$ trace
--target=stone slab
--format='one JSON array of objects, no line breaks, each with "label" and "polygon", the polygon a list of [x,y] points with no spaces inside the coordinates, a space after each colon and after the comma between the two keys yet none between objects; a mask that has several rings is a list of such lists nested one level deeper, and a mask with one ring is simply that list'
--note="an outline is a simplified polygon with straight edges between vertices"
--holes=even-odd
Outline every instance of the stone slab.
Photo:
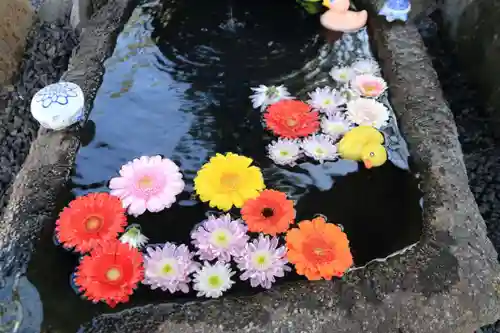
[{"label": "stone slab", "polygon": [[481,326],[497,319],[500,308],[500,270],[495,250],[486,235],[486,229],[469,187],[461,150],[453,117],[442,94],[438,80],[417,29],[411,25],[389,25],[376,18],[371,20],[369,25],[375,48],[387,80],[392,103],[415,163],[414,169],[419,175],[424,196],[424,232],[419,243],[399,255],[370,263],[365,267],[351,271],[343,280],[315,282],[299,282],[286,284],[253,296],[242,297],[230,296],[217,300],[179,304],[161,304],[139,307],[118,313],[99,316],[82,328],[81,333],[130,333],[174,333],[285,332],[324,333],[328,332],[359,333],[420,333],[427,332],[450,333],[469,333]]}]

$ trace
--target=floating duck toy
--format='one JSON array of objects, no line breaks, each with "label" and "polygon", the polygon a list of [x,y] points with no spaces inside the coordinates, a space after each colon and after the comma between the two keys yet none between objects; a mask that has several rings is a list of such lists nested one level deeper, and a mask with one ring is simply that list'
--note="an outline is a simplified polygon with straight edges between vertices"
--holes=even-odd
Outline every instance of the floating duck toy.
[{"label": "floating duck toy", "polygon": [[334,31],[349,32],[353,32],[357,31],[366,25],[368,15],[366,11],[364,10],[357,12],[349,10],[350,2],[349,0],[323,0],[323,5],[330,9],[320,17],[321,24],[327,29]]},{"label": "floating duck toy", "polygon": [[383,145],[384,141],[384,137],[382,133],[376,129],[370,126],[359,126],[353,128],[345,134],[338,144],[338,151],[341,158],[349,160],[362,161],[367,169],[383,165],[387,160],[387,151]]},{"label": "floating duck toy", "polygon": [[379,11],[379,15],[384,16],[388,22],[392,22],[398,20],[405,22],[408,20],[408,15],[411,9],[411,5],[410,0],[387,0],[383,6],[383,8]]}]

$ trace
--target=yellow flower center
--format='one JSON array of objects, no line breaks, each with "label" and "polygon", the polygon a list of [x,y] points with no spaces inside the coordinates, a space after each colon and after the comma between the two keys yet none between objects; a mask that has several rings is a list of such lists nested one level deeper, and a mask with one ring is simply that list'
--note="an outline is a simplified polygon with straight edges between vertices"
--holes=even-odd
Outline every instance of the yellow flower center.
[{"label": "yellow flower center", "polygon": [[219,288],[221,286],[222,282],[221,278],[220,277],[216,275],[213,275],[208,278],[208,284],[213,288]]},{"label": "yellow flower center", "polygon": [[375,92],[376,92],[377,88],[377,85],[373,83],[369,83],[364,85],[364,89],[366,93],[371,94]]},{"label": "yellow flower center", "polygon": [[286,124],[291,127],[293,127],[297,125],[297,120],[293,118],[289,118],[286,120]]},{"label": "yellow flower center", "polygon": [[254,254],[252,259],[254,264],[257,268],[265,269],[268,268],[271,262],[268,253],[261,251],[260,253],[258,252]]},{"label": "yellow flower center", "polygon": [[278,153],[282,156],[287,156],[290,154],[288,153],[290,152],[283,150]]},{"label": "yellow flower center", "polygon": [[235,190],[238,186],[240,182],[240,177],[238,174],[232,173],[223,173],[220,179],[220,184],[227,190]]},{"label": "yellow flower center", "polygon": [[329,99],[326,99],[324,102],[325,105],[328,105],[332,103],[333,102]]},{"label": "yellow flower center", "polygon": [[162,268],[162,273],[166,275],[172,274],[174,272],[174,268],[173,267],[170,263],[166,263]]},{"label": "yellow flower center", "polygon": [[213,244],[219,247],[226,248],[229,246],[230,242],[230,238],[231,238],[227,231],[223,229],[219,229],[219,230],[214,231],[211,236],[211,240]]},{"label": "yellow flower center", "polygon": [[106,273],[106,277],[108,281],[113,282],[114,282],[120,279],[121,277],[121,272],[118,268],[115,267],[109,268]]},{"label": "yellow flower center", "polygon": [[149,176],[145,176],[141,178],[140,178],[138,182],[137,181],[137,186],[142,189],[145,189],[153,187],[154,182],[152,178]]},{"label": "yellow flower center", "polygon": [[325,152],[321,147],[317,147],[319,148],[316,148],[315,152],[319,155],[321,155],[325,154]]},{"label": "yellow flower center", "polygon": [[98,232],[101,228],[103,223],[103,219],[101,217],[93,215],[94,216],[89,216],[84,222],[85,227],[86,231],[91,232]]}]

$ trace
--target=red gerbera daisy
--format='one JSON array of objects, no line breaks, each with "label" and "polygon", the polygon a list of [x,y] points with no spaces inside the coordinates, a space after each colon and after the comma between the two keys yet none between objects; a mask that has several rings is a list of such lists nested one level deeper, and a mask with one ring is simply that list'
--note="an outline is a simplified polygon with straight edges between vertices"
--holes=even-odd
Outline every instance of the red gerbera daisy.
[{"label": "red gerbera daisy", "polygon": [[64,208],[60,214],[56,224],[56,232],[58,240],[67,248],[75,248],[77,252],[85,253],[89,251],[94,247],[101,242],[115,239],[119,233],[124,231],[124,227],[127,223],[124,209],[119,198],[112,196],[107,193],[92,193],[87,195],[79,197],[69,203],[68,207]]},{"label": "red gerbera daisy", "polygon": [[295,100],[282,100],[269,106],[264,116],[267,127],[277,135],[286,138],[297,138],[307,136],[317,131],[318,131],[320,125],[318,112],[312,111],[309,105],[301,101]]},{"label": "red gerbera daisy", "polygon": [[293,221],[295,217],[295,211],[293,201],[287,199],[286,194],[282,192],[273,190],[265,190],[260,193],[258,197],[254,199],[250,199],[245,202],[241,210],[241,214],[243,219],[246,223],[250,232],[260,232],[275,236],[276,234],[286,232]]},{"label": "red gerbera daisy", "polygon": [[115,240],[103,243],[99,246],[95,247],[90,253],[82,258],[75,274],[74,282],[85,297],[95,303],[103,301],[111,307],[115,307],[119,303],[123,303],[127,302],[140,281],[142,281],[144,275],[143,262],[143,257],[137,249]]}]

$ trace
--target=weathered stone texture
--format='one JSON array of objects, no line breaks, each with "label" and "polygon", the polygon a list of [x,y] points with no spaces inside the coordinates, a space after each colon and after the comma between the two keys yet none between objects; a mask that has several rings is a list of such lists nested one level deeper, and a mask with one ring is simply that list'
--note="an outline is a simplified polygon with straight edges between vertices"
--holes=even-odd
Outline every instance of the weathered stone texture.
[{"label": "weathered stone texture", "polygon": [[29,0],[1,0],[0,3],[0,87],[9,81],[15,73],[21,60],[26,42],[26,38],[33,21],[33,12]]}]

